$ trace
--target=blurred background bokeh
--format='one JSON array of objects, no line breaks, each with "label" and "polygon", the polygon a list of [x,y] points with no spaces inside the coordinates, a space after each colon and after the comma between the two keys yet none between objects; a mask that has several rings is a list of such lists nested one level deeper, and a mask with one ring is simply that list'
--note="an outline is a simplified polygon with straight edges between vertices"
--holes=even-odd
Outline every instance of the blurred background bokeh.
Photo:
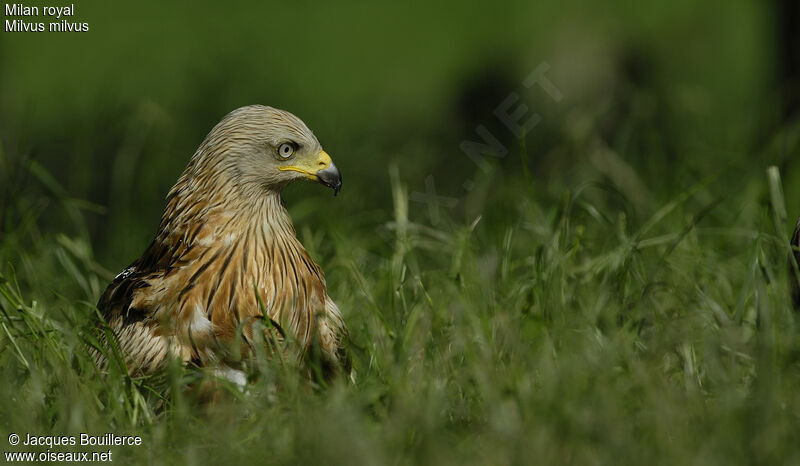
[{"label": "blurred background bokeh", "polygon": [[[314,131],[343,172],[344,188],[338,199],[313,184],[289,187],[285,196],[299,230],[347,235],[349,229],[376,232],[374,243],[364,242],[363,248],[380,255],[380,226],[393,218],[391,170],[410,193],[426,191],[425,179],[432,180],[439,195],[449,197],[433,219],[428,204],[412,201],[408,208],[412,221],[438,228],[471,222],[478,216],[513,216],[513,205],[529,195],[557,204],[564,192],[590,182],[613,187],[591,194],[610,211],[624,210],[635,219],[647,218],[660,205],[696,183],[712,178],[710,192],[732,202],[714,214],[719,225],[739,221],[746,206],[736,205],[736,196],[744,192],[766,201],[764,170],[772,164],[781,168],[790,217],[800,210],[800,171],[796,168],[799,52],[797,2],[720,1],[610,2],[511,1],[480,3],[251,2],[246,5],[204,1],[168,2],[145,0],[133,2],[78,1],[74,21],[90,23],[89,33],[1,33],[0,38],[0,211],[4,237],[2,256],[13,264],[26,287],[59,292],[59,283],[36,283],[36,271],[46,267],[47,251],[30,251],[51,243],[92,260],[100,271],[116,272],[136,258],[153,237],[167,192],[206,133],[227,111],[256,102],[286,109],[300,116]],[[542,120],[522,141],[500,123],[493,111],[513,92]],[[491,159],[493,170],[486,174],[459,149],[463,140],[480,141],[475,126],[483,125],[510,150],[505,158]],[[522,81],[542,63],[550,67],[546,75],[564,96],[557,103],[539,86],[525,87]]]}]

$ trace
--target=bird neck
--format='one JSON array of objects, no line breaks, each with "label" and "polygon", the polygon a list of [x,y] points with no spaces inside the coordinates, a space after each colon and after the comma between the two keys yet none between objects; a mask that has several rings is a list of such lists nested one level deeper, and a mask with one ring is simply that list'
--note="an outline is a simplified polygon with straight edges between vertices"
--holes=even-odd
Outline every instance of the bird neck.
[{"label": "bird neck", "polygon": [[266,229],[277,235],[288,235],[295,238],[295,230],[289,214],[279,192],[271,191],[267,191],[249,209],[245,209],[244,215],[251,214],[249,221],[252,224],[261,226]]},{"label": "bird neck", "polygon": [[262,187],[244,186],[217,186],[213,189],[205,189],[203,196],[197,196],[198,190],[193,186],[194,180],[182,179],[170,192],[159,230],[159,236],[164,240],[166,235],[173,238],[180,237],[187,243],[192,244],[196,239],[208,246],[213,247],[217,239],[234,236],[243,232],[251,231],[256,232],[266,241],[290,239],[296,241],[295,232],[291,219],[284,205],[279,191]]}]

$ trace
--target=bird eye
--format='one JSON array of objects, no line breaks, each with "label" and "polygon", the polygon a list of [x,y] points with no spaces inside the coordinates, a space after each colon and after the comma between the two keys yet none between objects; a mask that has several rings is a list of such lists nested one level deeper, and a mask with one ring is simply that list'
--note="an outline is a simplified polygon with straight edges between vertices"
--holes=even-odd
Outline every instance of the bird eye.
[{"label": "bird eye", "polygon": [[293,155],[295,151],[295,147],[292,144],[288,143],[284,143],[279,147],[278,152],[278,153],[282,158],[287,159]]}]

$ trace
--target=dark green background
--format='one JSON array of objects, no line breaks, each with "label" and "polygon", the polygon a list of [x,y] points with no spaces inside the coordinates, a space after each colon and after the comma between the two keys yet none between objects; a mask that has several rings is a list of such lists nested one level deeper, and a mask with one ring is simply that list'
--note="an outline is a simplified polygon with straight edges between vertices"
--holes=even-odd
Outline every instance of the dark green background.
[{"label": "dark green background", "polygon": [[[262,103],[293,111],[310,125],[342,170],[345,182],[342,199],[330,200],[315,187],[290,188],[288,202],[315,197],[300,214],[315,213],[315,227],[328,216],[391,210],[387,168],[394,161],[410,191],[423,191],[423,178],[434,174],[440,194],[462,199],[463,181],[476,176],[476,167],[458,150],[462,139],[475,139],[474,125],[484,123],[513,149],[493,181],[520,176],[518,145],[491,112],[511,92],[518,92],[544,120],[527,139],[528,159],[538,190],[558,192],[579,182],[602,179],[586,161],[584,142],[598,135],[631,164],[658,198],[732,164],[745,171],[787,159],[790,153],[762,154],[780,117],[774,10],[759,2],[593,2],[497,2],[475,5],[453,2],[408,4],[280,2],[222,6],[219,2],[76,2],[76,21],[90,23],[88,33],[3,33],[0,48],[0,129],[4,158],[3,184],[9,188],[2,199],[5,223],[21,220],[9,215],[8,205],[49,194],[25,175],[24,165],[32,160],[46,167],[69,198],[86,200],[105,208],[105,214],[86,213],[88,230],[102,263],[115,271],[134,258],[154,233],[164,196],[207,131],[227,112],[245,104]],[[552,67],[549,76],[566,97],[556,104],[536,87],[526,90],[521,84],[526,75],[544,61]],[[55,213],[39,223],[45,233],[71,227]],[[426,212],[424,204],[412,204],[412,217]],[[463,222],[462,208],[445,212]]]}]

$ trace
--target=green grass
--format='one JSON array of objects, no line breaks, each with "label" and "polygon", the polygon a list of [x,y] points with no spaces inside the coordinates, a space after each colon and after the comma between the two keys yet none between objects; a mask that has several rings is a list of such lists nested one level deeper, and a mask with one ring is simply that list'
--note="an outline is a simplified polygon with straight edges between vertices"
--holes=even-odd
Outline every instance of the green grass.
[{"label": "green grass", "polygon": [[[109,278],[77,226],[74,236],[40,229],[41,212],[59,212],[79,227],[89,206],[68,198],[64,192],[43,197],[57,206],[37,210],[35,198],[17,197],[5,209],[0,286],[0,421],[3,450],[23,451],[4,444],[7,433],[50,435],[109,432],[142,435],[144,447],[112,447],[115,462],[156,464],[257,463],[282,464],[796,464],[800,459],[800,340],[789,298],[788,218],[778,170],[733,173],[742,177],[737,194],[723,183],[729,172],[674,193],[639,216],[623,195],[604,182],[566,184],[557,189],[540,189],[535,179],[515,177],[500,167],[467,197],[463,222],[447,216],[436,227],[426,224],[423,205],[409,205],[402,175],[395,168],[385,194],[392,196],[394,208],[357,218],[338,216],[325,219],[314,229],[297,217],[299,236],[326,270],[330,293],[340,305],[351,332],[356,383],[340,380],[322,389],[272,360],[259,359],[260,376],[243,395],[231,389],[229,398],[211,407],[197,405],[183,388],[195,375],[176,366],[168,374],[170,401],[159,406],[145,381],[117,372],[102,374],[92,364],[85,346],[95,314],[94,302]],[[343,211],[360,206],[358,186],[338,201]],[[59,191],[56,181],[38,172],[51,194]]]}]

